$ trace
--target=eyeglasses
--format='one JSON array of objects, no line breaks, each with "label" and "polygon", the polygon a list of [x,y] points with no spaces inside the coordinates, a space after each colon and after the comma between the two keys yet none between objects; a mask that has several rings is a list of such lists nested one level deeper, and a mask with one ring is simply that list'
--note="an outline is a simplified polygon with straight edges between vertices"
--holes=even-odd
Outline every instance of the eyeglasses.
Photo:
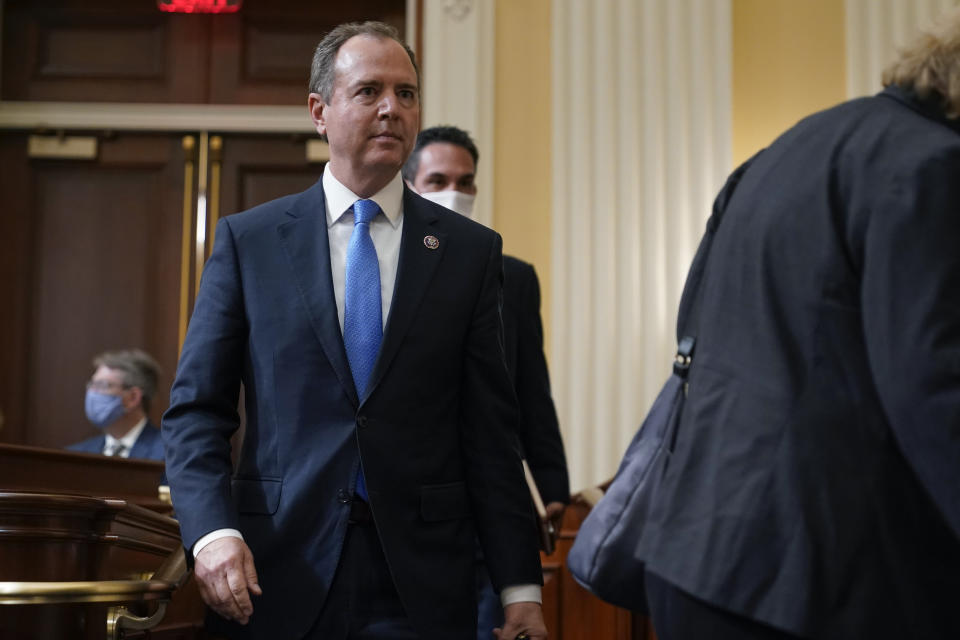
[{"label": "eyeglasses", "polygon": [[86,388],[89,390],[93,390],[99,392],[105,392],[117,389],[129,389],[131,385],[116,382],[101,380],[89,380],[86,384]]}]

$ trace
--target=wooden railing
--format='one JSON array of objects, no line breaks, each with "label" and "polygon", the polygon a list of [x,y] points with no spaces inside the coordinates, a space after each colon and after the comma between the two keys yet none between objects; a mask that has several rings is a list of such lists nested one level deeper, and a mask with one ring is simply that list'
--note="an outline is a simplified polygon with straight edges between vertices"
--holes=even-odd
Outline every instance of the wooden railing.
[{"label": "wooden railing", "polygon": [[150,461],[129,460],[0,444],[0,637],[21,640],[75,639],[104,640],[147,638],[154,640],[190,640],[202,637],[203,606],[186,566],[178,524],[169,514],[171,506],[157,495],[163,464]]},{"label": "wooden railing", "polygon": [[[170,502],[158,496],[158,482],[164,466],[156,461],[129,460],[0,444],[0,639],[45,640],[52,638],[107,639],[193,640],[208,637],[202,629],[204,606],[186,568],[177,523],[171,516]],[[544,572],[544,612],[551,640],[656,640],[647,618],[603,603],[577,584],[566,567],[566,557],[583,520],[604,491],[599,487],[576,494],[564,515],[554,553],[541,556]]]}]

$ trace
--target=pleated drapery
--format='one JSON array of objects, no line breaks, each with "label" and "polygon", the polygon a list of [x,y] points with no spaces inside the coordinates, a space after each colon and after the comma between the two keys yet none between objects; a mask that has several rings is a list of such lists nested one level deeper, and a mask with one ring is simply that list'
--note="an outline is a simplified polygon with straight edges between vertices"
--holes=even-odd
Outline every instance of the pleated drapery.
[{"label": "pleated drapery", "polygon": [[675,348],[676,309],[685,277],[716,193],[731,168],[731,9],[729,0],[554,0],[552,5],[553,63],[553,142],[552,309],[551,367],[554,395],[565,440],[573,490],[595,484],[611,476],[627,444],[669,372]]},{"label": "pleated drapery", "polygon": [[945,10],[958,5],[958,0],[845,0],[846,25],[847,93],[850,98],[874,94],[881,90],[881,77],[883,69],[894,59],[898,48],[908,43],[920,28],[927,26]]}]

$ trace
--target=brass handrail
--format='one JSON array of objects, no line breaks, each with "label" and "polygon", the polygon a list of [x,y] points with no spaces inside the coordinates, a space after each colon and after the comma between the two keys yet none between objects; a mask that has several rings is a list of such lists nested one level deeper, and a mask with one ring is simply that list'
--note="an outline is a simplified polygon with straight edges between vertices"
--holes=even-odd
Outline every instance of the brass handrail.
[{"label": "brass handrail", "polygon": [[[159,624],[165,615],[168,600],[165,599],[158,604],[157,609],[153,614],[143,617],[133,614],[124,606],[113,606],[107,610],[106,629],[108,640],[116,640],[121,637],[122,629],[137,630],[146,630],[151,629]],[[180,548],[170,554],[153,576],[156,581],[167,583],[175,590],[183,585],[189,575],[184,550]]]},{"label": "brass handrail", "polygon": [[116,640],[121,637],[123,629],[136,630],[152,629],[162,621],[174,592],[185,583],[190,573],[183,548],[178,546],[164,561],[150,579],[142,580],[64,581],[18,581],[0,582],[0,605],[71,604],[99,603],[103,602],[122,603],[157,601],[157,607],[153,614],[143,617],[134,614],[121,604],[109,607],[106,614],[106,636],[108,640]]},{"label": "brass handrail", "polygon": [[36,582],[22,581],[0,582],[0,605],[83,603],[117,601],[146,601],[170,598],[177,585],[167,580],[145,580],[66,581],[40,581]]},{"label": "brass handrail", "polygon": [[122,637],[122,629],[141,630],[148,630],[158,625],[162,620],[166,612],[167,601],[162,601],[155,612],[151,616],[142,617],[131,614],[126,607],[120,606],[110,607],[107,613],[106,628],[107,640],[117,640]]}]

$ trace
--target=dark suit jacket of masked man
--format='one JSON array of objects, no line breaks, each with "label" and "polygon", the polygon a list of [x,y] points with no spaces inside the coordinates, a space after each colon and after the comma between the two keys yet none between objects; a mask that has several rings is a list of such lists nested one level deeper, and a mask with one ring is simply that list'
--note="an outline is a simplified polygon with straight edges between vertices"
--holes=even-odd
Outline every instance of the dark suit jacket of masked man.
[{"label": "dark suit jacket of masked man", "polygon": [[651,572],[708,604],[807,638],[958,638],[960,590],[960,125],[901,89],[892,87],[877,96],[854,100],[803,120],[754,159],[730,199],[705,268],[698,338],[678,440],[639,550]]},{"label": "dark suit jacket of masked man", "polygon": [[[160,429],[148,420],[130,451],[129,458],[164,460],[164,449]],[[66,450],[89,453],[102,453],[104,449],[106,438],[105,434],[101,434],[68,446]]]},{"label": "dark suit jacket of masked man", "polygon": [[520,411],[519,434],[523,454],[528,462],[544,503],[548,504],[552,502],[568,503],[570,498],[568,473],[564,449],[555,408],[551,396],[549,376],[543,349],[543,332],[540,313],[540,290],[537,275],[532,265],[511,256],[504,256],[504,275],[502,315],[504,328],[506,361],[517,397]]},{"label": "dark suit jacket of masked man", "polygon": [[[501,240],[497,234],[404,189],[403,226],[396,288],[368,396],[357,398],[345,353],[332,286],[323,189],[320,181],[310,189],[223,219],[217,227],[215,248],[206,266],[164,424],[172,490],[187,550],[203,535],[218,528],[239,528],[253,552],[263,592],[247,627],[232,626],[233,633],[299,638],[315,620],[332,580],[347,525],[354,480],[361,455],[371,506],[393,578],[412,624],[425,637],[472,637],[475,632],[474,549],[478,533],[495,585],[542,582],[528,495],[516,489],[523,486],[515,433],[516,408],[504,362],[498,301],[502,276]],[[237,427],[237,400],[240,381],[244,383],[247,423],[245,441],[235,473],[230,468],[229,439]]]}]

